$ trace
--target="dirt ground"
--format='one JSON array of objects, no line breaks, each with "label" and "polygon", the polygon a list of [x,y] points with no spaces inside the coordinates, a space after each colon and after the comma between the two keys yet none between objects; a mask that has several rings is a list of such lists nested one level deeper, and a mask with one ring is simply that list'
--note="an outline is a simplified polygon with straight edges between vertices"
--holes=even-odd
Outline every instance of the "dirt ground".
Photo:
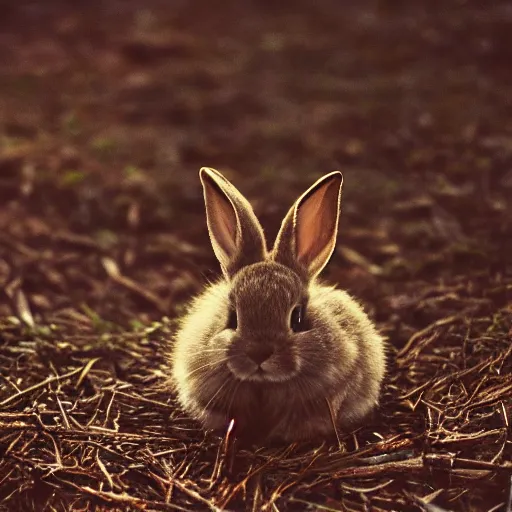
[{"label": "dirt ground", "polygon": [[[512,86],[512,8],[508,2],[385,0],[294,2],[251,1],[115,0],[67,2],[3,2],[0,17],[0,364],[0,510],[269,510],[512,511]],[[198,171],[204,165],[222,170],[251,201],[271,241],[293,199],[322,174],[338,168],[345,176],[339,243],[324,278],[358,296],[389,341],[389,369],[379,411],[356,432],[343,434],[340,447],[329,443],[241,449],[233,439],[205,433],[179,409],[165,386],[167,342],[188,299],[219,273],[207,236]]]}]

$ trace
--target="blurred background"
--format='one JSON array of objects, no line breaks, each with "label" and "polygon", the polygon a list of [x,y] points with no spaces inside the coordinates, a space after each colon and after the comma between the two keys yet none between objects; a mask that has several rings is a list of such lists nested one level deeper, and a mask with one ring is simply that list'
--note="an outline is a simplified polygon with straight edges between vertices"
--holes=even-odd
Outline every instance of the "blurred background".
[{"label": "blurred background", "polygon": [[[177,502],[194,511],[232,498],[232,510],[299,510],[297,503],[329,508],[359,510],[399,508],[403,510],[503,510],[510,494],[510,466],[512,269],[512,3],[508,0],[315,0],[144,0],[0,0],[0,410],[0,502],[11,510],[104,510],[104,504],[167,509]],[[220,273],[209,242],[198,172],[201,165],[219,169],[250,199],[271,243],[283,217],[296,197],[321,175],[338,168],[345,174],[339,242],[323,277],[358,296],[388,341],[388,374],[376,420],[344,438],[338,460],[326,445],[323,474],[318,451],[285,451],[268,466],[259,452],[237,456],[238,472],[224,488],[213,485],[220,453],[217,437],[206,435],[180,412],[167,388],[160,388],[169,372],[166,358],[175,323],[189,298]],[[346,467],[362,454],[369,467]],[[300,485],[289,487],[296,474]]]},{"label": "blurred background", "polygon": [[119,324],[179,313],[183,301],[219,272],[207,239],[198,169],[203,165],[220,169],[251,200],[271,241],[291,201],[320,175],[338,168],[345,176],[340,242],[326,276],[362,297],[379,320],[387,320],[404,305],[420,297],[425,286],[483,272],[491,281],[506,272],[511,230],[512,162],[512,6],[510,2],[365,0],[357,1],[211,1],[113,0],[71,2],[54,0],[47,2],[3,2],[0,29],[0,228],[5,252],[0,271],[4,285],[20,277],[32,313],[62,319],[78,306]]}]

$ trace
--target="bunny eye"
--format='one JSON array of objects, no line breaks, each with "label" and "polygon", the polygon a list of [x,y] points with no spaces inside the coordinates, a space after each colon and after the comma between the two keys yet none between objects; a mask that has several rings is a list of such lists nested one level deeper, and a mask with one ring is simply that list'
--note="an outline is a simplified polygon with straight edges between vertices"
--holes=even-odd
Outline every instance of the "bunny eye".
[{"label": "bunny eye", "polygon": [[303,330],[303,323],[304,325],[303,318],[303,309],[302,305],[297,305],[292,311],[291,315],[290,324],[291,328],[293,332],[299,332]]},{"label": "bunny eye", "polygon": [[236,330],[238,325],[237,320],[237,313],[235,308],[232,308],[229,313],[227,325],[228,330],[229,329]]}]

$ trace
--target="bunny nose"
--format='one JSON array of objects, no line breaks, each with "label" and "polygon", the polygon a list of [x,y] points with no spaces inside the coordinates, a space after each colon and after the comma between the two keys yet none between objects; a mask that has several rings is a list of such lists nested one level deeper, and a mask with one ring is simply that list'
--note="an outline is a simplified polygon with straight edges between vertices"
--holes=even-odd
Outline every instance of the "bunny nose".
[{"label": "bunny nose", "polygon": [[254,362],[259,365],[260,365],[272,356],[274,352],[274,348],[263,345],[253,345],[246,348],[246,355]]}]

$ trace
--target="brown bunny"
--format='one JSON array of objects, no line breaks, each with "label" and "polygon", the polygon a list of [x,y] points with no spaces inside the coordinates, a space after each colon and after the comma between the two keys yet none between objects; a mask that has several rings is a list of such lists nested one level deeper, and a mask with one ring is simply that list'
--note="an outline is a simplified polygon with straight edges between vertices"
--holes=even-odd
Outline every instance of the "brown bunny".
[{"label": "brown bunny", "polygon": [[385,367],[384,342],[359,304],[345,292],[317,282],[317,276],[328,262],[336,243],[343,177],[339,171],[323,176],[297,200],[284,219],[272,251],[268,253],[262,229],[249,203],[233,185],[217,171],[202,167],[200,176],[204,191],[208,230],[215,254],[222,267],[223,278],[205,289],[192,303],[175,338],[171,356],[172,378],[181,406],[207,428],[225,428],[232,418],[240,431],[263,439],[293,441],[333,435],[335,427],[346,428],[357,423],[377,404]]}]

